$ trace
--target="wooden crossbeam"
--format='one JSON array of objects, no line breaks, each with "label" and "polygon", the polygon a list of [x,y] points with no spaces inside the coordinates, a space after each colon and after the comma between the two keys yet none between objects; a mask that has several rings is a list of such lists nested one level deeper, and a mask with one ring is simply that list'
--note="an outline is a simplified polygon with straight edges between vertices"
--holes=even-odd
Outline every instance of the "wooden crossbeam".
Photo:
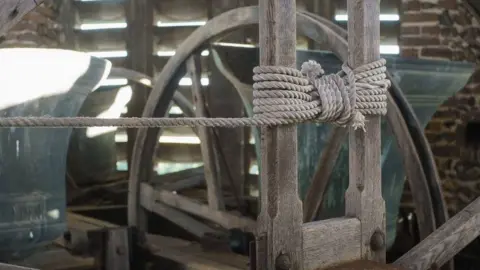
[{"label": "wooden crossbeam", "polygon": [[306,223],[302,226],[304,270],[311,270],[327,267],[341,262],[355,260],[360,258],[360,230],[361,222],[356,218],[334,218],[332,219]]},{"label": "wooden crossbeam", "polygon": [[13,1],[9,0],[0,1],[0,37],[2,36],[10,29],[16,24],[28,13],[39,5],[45,1],[41,0],[21,0]]},{"label": "wooden crossbeam", "polygon": [[480,198],[478,198],[466,207],[420,243],[396,261],[394,265],[413,270],[420,270],[435,269],[441,266],[454,257],[459,252],[480,235]]},{"label": "wooden crossbeam", "polygon": [[[158,190],[146,183],[142,183],[141,188],[141,202],[142,206],[151,211],[155,211],[155,205],[159,202],[171,207],[178,209],[185,212],[216,223],[227,229],[238,228],[248,231],[253,231],[255,227],[255,221],[248,218],[234,215],[227,212],[212,209],[206,205],[198,203],[186,197],[164,190]],[[163,216],[165,214],[158,213]]]}]

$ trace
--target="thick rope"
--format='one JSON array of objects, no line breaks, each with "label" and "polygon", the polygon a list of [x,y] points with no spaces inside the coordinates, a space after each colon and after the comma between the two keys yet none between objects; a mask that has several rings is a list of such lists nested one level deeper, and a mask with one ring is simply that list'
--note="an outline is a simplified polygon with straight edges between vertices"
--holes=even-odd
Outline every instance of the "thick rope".
[{"label": "thick rope", "polygon": [[232,128],[246,126],[273,126],[291,124],[302,122],[328,122],[343,126],[349,124],[356,128],[364,129],[365,115],[385,115],[387,107],[387,98],[386,94],[390,83],[386,76],[386,60],[382,59],[352,70],[345,63],[342,67],[342,71],[336,74],[325,75],[321,65],[313,61],[304,62],[301,71],[292,68],[273,66],[262,66],[254,68],[254,101],[254,118],[122,118],[112,119],[88,117],[14,117],[0,118],[0,127],[73,127],[77,128],[97,126],[114,126],[128,128],[185,126],[193,127],[199,126]]}]

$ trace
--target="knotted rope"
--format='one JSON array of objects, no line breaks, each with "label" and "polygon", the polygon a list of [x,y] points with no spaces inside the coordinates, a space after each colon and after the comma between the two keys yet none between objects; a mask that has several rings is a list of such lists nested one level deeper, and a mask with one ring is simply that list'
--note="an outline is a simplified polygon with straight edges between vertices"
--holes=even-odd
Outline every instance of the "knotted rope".
[{"label": "knotted rope", "polygon": [[321,65],[313,61],[304,62],[301,71],[293,68],[274,66],[262,66],[254,68],[254,101],[254,118],[122,118],[114,119],[87,117],[14,117],[0,118],[0,127],[68,127],[115,126],[129,128],[147,127],[200,126],[231,128],[245,126],[272,126],[311,121],[316,122],[328,122],[343,126],[350,124],[355,128],[364,128],[365,115],[385,115],[387,107],[387,98],[386,93],[390,83],[386,76],[385,60],[383,59],[367,64],[353,70],[344,64],[341,71],[336,74],[325,75]]}]

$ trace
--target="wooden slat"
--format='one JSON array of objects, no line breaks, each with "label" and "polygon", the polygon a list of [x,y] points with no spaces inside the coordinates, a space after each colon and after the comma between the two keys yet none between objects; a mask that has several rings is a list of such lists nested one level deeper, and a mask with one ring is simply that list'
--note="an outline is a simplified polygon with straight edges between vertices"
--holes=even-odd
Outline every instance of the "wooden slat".
[{"label": "wooden slat", "polygon": [[[376,115],[372,116],[366,115],[365,131],[361,129],[356,130],[352,127],[349,128],[349,186],[345,195],[346,209],[346,216],[359,218],[361,222],[361,241],[360,250],[362,259],[369,259],[385,263],[386,234],[385,215],[385,203],[382,197],[381,180],[381,142],[380,123],[381,117]],[[349,50],[348,65],[353,68],[375,61],[380,58],[379,45],[380,26],[379,21],[379,0],[348,0],[348,14],[349,18],[348,29],[348,46]],[[376,249],[372,249],[370,242],[374,233],[378,233],[384,244]]]},{"label": "wooden slat", "polygon": [[76,1],[75,3],[76,11],[77,25],[83,23],[97,23],[120,22],[125,22],[126,20],[124,5],[123,0],[122,2],[114,1],[94,1],[90,2]]},{"label": "wooden slat", "polygon": [[[399,3],[401,3],[397,0],[383,0],[378,2],[380,2],[380,13],[385,14],[398,14],[399,12]],[[335,2],[335,14],[346,14],[347,12],[347,3],[349,0],[338,0],[333,2]]]},{"label": "wooden slat", "polygon": [[154,31],[155,39],[154,37],[155,51],[174,51],[193,31],[198,27],[157,27]]},{"label": "wooden slat", "polygon": [[182,267],[177,269],[202,270],[244,270],[248,269],[248,258],[240,255],[228,252],[216,251],[211,251],[205,250],[198,244],[174,238],[156,235],[148,235],[147,237],[148,246],[153,254],[168,259],[177,263],[177,264]]},{"label": "wooden slat", "polygon": [[302,225],[304,270],[312,270],[330,266],[339,262],[354,260],[360,258],[360,246],[361,242],[360,233],[360,228],[361,224],[359,220],[355,218],[336,218],[332,219],[306,223]]},{"label": "wooden slat", "polygon": [[144,182],[141,186],[141,204],[148,209],[153,210],[153,206],[159,202],[191,214],[216,223],[227,229],[237,228],[246,230],[247,231],[252,231],[255,227],[255,221],[248,218],[234,215],[227,212],[213,210],[206,205],[201,204],[180,195],[175,194],[169,191],[163,190],[157,190],[148,184]]},{"label": "wooden slat", "polygon": [[[248,269],[246,267],[247,258],[239,255],[227,252],[210,252],[201,248],[199,244],[183,240],[170,237],[151,235],[146,235],[147,245],[155,256],[175,261],[179,267],[186,267],[185,269],[207,270],[205,269],[232,270]],[[95,231],[104,228],[114,228],[119,227],[114,224],[80,215],[67,212],[68,229],[73,230],[82,231],[85,235],[89,231]],[[50,269],[61,270],[58,268],[42,268],[40,269]],[[190,226],[197,226],[198,224],[194,222]],[[86,259],[91,262],[93,259]],[[213,232],[210,228],[208,232]]]},{"label": "wooden slat", "polygon": [[163,0],[161,1],[154,1],[156,9],[155,17],[157,21],[168,22],[191,21],[207,21],[207,1],[205,0]]},{"label": "wooden slat", "polygon": [[80,31],[76,31],[78,45],[78,50],[83,51],[111,51],[126,50],[126,45],[125,41],[126,29],[110,29],[108,30]]}]

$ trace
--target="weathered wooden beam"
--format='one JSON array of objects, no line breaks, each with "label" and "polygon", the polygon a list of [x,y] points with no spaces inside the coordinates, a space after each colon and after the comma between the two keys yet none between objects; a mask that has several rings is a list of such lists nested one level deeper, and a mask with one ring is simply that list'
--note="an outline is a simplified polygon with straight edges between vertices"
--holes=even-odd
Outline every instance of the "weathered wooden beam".
[{"label": "weathered wooden beam", "polygon": [[[200,146],[203,159],[205,177],[207,188],[207,192],[208,206],[214,210],[225,210],[225,205],[223,199],[222,188],[219,176],[216,172],[218,156],[215,152],[216,145],[213,139],[213,134],[211,129],[206,127],[197,127],[198,135],[201,142]],[[187,70],[190,75],[192,82],[192,90],[195,109],[195,115],[198,117],[208,117],[208,113],[206,107],[205,99],[200,79],[201,69],[199,55],[195,54],[187,60]]]},{"label": "weathered wooden beam", "polygon": [[[253,231],[255,227],[255,221],[248,218],[235,215],[222,211],[214,210],[203,204],[194,201],[186,197],[164,190],[158,190],[146,183],[141,184],[141,204],[146,208],[152,211],[155,204],[159,202],[166,205],[188,213],[216,223],[223,227],[228,229],[237,228],[247,231]],[[158,213],[163,216],[165,214]]]},{"label": "weathered wooden beam", "polygon": [[0,37],[4,35],[4,34],[16,24],[28,13],[39,5],[45,1],[41,0],[19,0],[15,1],[7,0],[9,1],[0,1]]},{"label": "weathered wooden beam", "polygon": [[480,235],[480,198],[478,198],[449,220],[433,233],[412,249],[396,261],[394,265],[402,267],[406,269],[415,270],[437,269],[455,256],[459,252]]},{"label": "weathered wooden beam", "polygon": [[[261,211],[258,218],[257,251],[257,270],[276,269],[303,269],[302,242],[302,229],[303,217],[302,204],[298,196],[297,163],[297,129],[295,125],[291,125],[273,128],[261,128],[261,145],[262,149],[261,160],[262,169],[261,174]],[[296,5],[295,0],[261,0],[259,3],[260,65],[270,65],[292,67],[296,67]]]},{"label": "weathered wooden beam", "polygon": [[[128,0],[125,4],[125,9],[127,25],[126,46],[128,54],[127,59],[127,68],[140,72],[148,76],[153,76],[153,31],[154,27],[153,22],[153,6],[151,0]],[[137,84],[134,87],[132,98],[128,104],[128,116],[133,117],[137,117],[141,116],[150,92],[150,88]],[[136,129],[127,129],[128,139],[128,163],[130,168],[131,155],[133,150],[133,145],[135,141]]]},{"label": "weathered wooden beam", "polygon": [[305,223],[302,227],[303,249],[304,270],[312,270],[330,266],[341,262],[354,260],[360,258],[360,225],[360,221],[356,218],[336,218],[327,220]]},{"label": "weathered wooden beam", "polygon": [[[147,235],[148,246],[153,255],[167,259],[175,264],[175,269],[204,270],[244,270],[248,269],[248,258],[244,256],[229,252],[217,251],[219,250],[211,251],[205,250],[201,245],[183,240],[174,238],[156,235]],[[161,263],[159,269],[173,269]]]},{"label": "weathered wooden beam", "polygon": [[[361,258],[378,261],[385,262],[386,235],[385,230],[385,203],[382,197],[381,180],[381,147],[380,116],[370,116],[366,115],[365,132],[361,129],[355,130],[351,127],[349,131],[349,186],[345,195],[346,205],[346,217],[358,217],[361,222]],[[380,30],[379,16],[380,12],[378,0],[349,0],[347,4],[348,14],[348,40],[349,52],[348,63],[350,67],[355,68],[367,63],[378,60],[380,56],[379,50]],[[378,242],[373,249],[371,243],[374,238]]]}]

